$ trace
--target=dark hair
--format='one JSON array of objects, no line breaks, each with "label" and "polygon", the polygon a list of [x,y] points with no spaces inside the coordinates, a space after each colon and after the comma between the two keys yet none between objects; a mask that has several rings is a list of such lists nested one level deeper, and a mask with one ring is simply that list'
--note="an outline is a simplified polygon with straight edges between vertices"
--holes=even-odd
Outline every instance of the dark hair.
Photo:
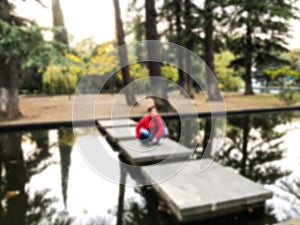
[{"label": "dark hair", "polygon": [[151,109],[156,109],[156,107],[154,106],[152,106],[148,108],[148,112],[151,112],[153,110]]}]

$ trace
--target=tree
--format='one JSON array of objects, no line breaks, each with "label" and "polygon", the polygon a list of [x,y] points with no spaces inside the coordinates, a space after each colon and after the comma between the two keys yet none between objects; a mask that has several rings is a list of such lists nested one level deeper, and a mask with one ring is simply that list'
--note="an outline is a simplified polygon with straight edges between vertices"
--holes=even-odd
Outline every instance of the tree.
[{"label": "tree", "polygon": [[[193,16],[192,8],[193,6],[190,0],[185,0],[184,3],[184,17],[183,15],[184,20],[184,24],[185,28],[183,32],[184,32],[184,47],[185,47],[191,51],[193,51],[195,47],[197,37],[195,37],[195,35],[192,31],[195,25],[195,20]],[[190,76],[192,68],[193,65],[191,63],[190,54],[186,54],[185,59],[185,64],[184,62],[186,72],[183,77],[183,88],[190,97],[192,98],[194,97],[192,89],[192,79]]]},{"label": "tree", "polygon": [[67,31],[64,24],[64,18],[62,10],[60,5],[60,1],[58,0],[52,0],[52,14],[53,18],[54,36],[54,40],[58,42],[62,43],[68,46],[68,44],[69,44]]},{"label": "tree", "polygon": [[[167,28],[166,29],[163,33],[165,34],[167,39],[171,42],[175,43],[179,45],[183,45],[183,29],[184,31],[182,20],[183,22],[183,1],[181,0],[166,0],[168,1],[164,1],[161,11],[160,15],[161,19],[165,19],[168,24]],[[177,69],[178,77],[178,85],[183,88],[185,87],[184,82],[184,73],[182,69],[179,68],[183,68],[183,61],[184,59],[182,53],[180,49],[179,48],[177,54],[178,71]]]},{"label": "tree", "polygon": [[[127,33],[131,34],[132,32],[134,41],[141,41],[145,40],[145,21],[143,17],[142,10],[145,6],[137,6],[137,0],[131,0],[133,1],[128,4],[128,12],[130,13],[134,13],[131,20],[127,21],[126,28],[127,26]],[[141,46],[136,46],[135,50],[135,54],[137,58],[137,61],[140,62],[143,60],[144,52]]]},{"label": "tree", "polygon": [[[16,56],[7,57],[1,50],[0,57],[0,96],[1,100],[0,111],[0,118],[14,119],[20,117],[21,115],[18,104],[18,92],[19,94],[18,85],[18,73],[19,65]],[[5,35],[13,36],[14,35],[13,31],[18,31],[14,28],[19,25],[20,25],[20,21],[15,17],[11,14],[12,6],[7,0],[0,0],[0,20],[1,24],[0,31],[1,40],[6,31],[11,32]],[[8,43],[9,46],[12,43]],[[1,41],[5,41],[5,39]],[[6,41],[9,42],[9,40]]]},{"label": "tree", "polygon": [[218,87],[216,83],[210,76],[215,76],[214,51],[214,30],[215,30],[214,26],[214,22],[216,15],[217,14],[213,11],[219,6],[219,1],[205,0],[204,5],[204,9],[203,13],[204,19],[204,29],[203,27],[204,33],[204,42],[203,46],[204,60],[206,63],[208,68],[205,69],[209,70],[205,72],[206,79],[206,83],[208,96],[208,100],[213,101],[223,100],[218,91]]},{"label": "tree", "polygon": [[67,52],[65,47],[58,43],[43,40],[42,30],[36,23],[26,19],[18,17],[13,14],[13,8],[15,7],[6,0],[0,0],[0,34],[1,38],[0,47],[0,96],[1,100],[0,109],[0,118],[5,119],[14,119],[20,117],[21,113],[19,109],[19,102],[18,98],[20,78],[23,78],[25,73],[27,76],[31,76],[39,70],[43,70],[51,60],[55,62],[61,62],[64,55]]},{"label": "tree", "polygon": [[[200,24],[197,16],[194,15],[198,13],[198,9],[194,3],[190,0],[169,0],[164,2],[161,11],[160,15],[161,19],[165,19],[168,24],[167,28],[163,33],[169,41],[183,46],[193,52],[197,46],[201,43],[201,39],[198,34],[198,33],[193,30],[200,28]],[[182,55],[182,51],[179,47],[176,54],[176,58],[178,66],[178,83],[181,88],[191,97],[193,97],[193,92],[192,87],[193,81],[189,75],[192,67],[191,62],[188,54],[185,58],[183,53]],[[186,75],[183,70],[187,71]]]},{"label": "tree", "polygon": [[[154,77],[162,77],[161,72],[161,62],[149,61],[148,65],[150,76],[155,78],[151,80],[151,87],[154,101],[157,108],[162,111],[170,111],[170,106],[167,100],[168,100],[167,91],[165,86],[163,82],[159,82],[159,80]],[[155,6],[155,0],[145,0],[146,23],[146,40],[158,40],[158,34],[156,24],[156,15],[157,17]],[[148,59],[157,59],[159,54],[159,46],[154,42],[148,42],[147,49]]]},{"label": "tree", "polygon": [[292,0],[274,0],[254,1],[228,0],[227,13],[231,16],[227,18],[226,24],[230,26],[232,40],[231,40],[229,45],[233,52],[239,57],[232,62],[232,66],[236,68],[243,67],[245,71],[245,94],[250,95],[254,94],[252,86],[252,70],[255,66],[258,69],[271,64],[281,64],[285,62],[280,59],[279,54],[287,50],[284,46],[287,44],[285,40],[290,30],[289,24],[289,20],[295,18],[296,9]]},{"label": "tree", "polygon": [[[123,79],[124,85],[128,85],[131,81],[130,77],[130,73],[128,63],[127,47],[125,45],[125,36],[123,26],[123,22],[122,22],[120,9],[119,2],[118,0],[113,0],[115,12],[115,16],[116,32],[117,35],[118,45],[123,47],[118,49],[119,59],[121,66],[122,66],[121,71]],[[136,103],[136,100],[132,89],[129,85],[127,89],[126,88],[125,94],[126,100],[128,105],[132,105]],[[126,65],[125,67],[122,65]]]}]

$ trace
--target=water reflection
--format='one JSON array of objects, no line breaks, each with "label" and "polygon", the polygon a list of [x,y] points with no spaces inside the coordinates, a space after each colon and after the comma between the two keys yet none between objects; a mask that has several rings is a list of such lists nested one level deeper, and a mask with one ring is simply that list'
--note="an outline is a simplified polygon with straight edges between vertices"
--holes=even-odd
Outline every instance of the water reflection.
[{"label": "water reflection", "polygon": [[[165,204],[156,196],[154,191],[148,191],[149,187],[141,188],[134,188],[113,184],[101,178],[89,168],[81,156],[75,144],[72,129],[62,128],[58,130],[42,130],[36,131],[1,133],[0,138],[0,167],[1,171],[0,188],[0,224],[8,225],[37,224],[56,224],[66,225],[70,224],[81,225],[103,224],[120,225],[126,224],[133,225],[138,224],[151,225],[155,224],[172,225],[176,223]],[[263,225],[276,223],[278,218],[287,218],[299,214],[300,200],[299,153],[295,143],[291,142],[299,136],[299,130],[294,131],[289,124],[300,124],[291,114],[281,113],[228,117],[227,135],[218,159],[220,163],[232,167],[245,176],[253,180],[264,184],[274,192],[276,196],[269,202],[266,211],[251,211],[236,215],[194,223],[198,225],[207,224],[259,224]],[[188,147],[198,145],[198,157],[202,157],[202,149],[205,133],[205,125],[208,120],[203,119],[195,121],[186,118],[182,121],[174,120],[167,121],[169,132],[169,137],[175,140],[180,140]],[[115,168],[119,170],[121,183],[134,179],[135,175],[120,168]],[[291,153],[293,145],[295,145],[295,152],[291,158],[295,161],[295,168],[290,167],[290,161],[285,161]],[[284,217],[279,217],[278,209],[283,205],[282,201],[286,202],[287,210]],[[90,134],[92,128],[81,128],[77,130],[83,138]],[[110,149],[105,149],[118,158],[118,153]],[[191,132],[181,134],[181,127]],[[295,132],[291,139],[286,139],[287,135]],[[200,125],[200,132],[192,132]],[[288,174],[298,168],[298,173]],[[278,205],[279,197],[281,201]]]},{"label": "water reflection", "polygon": [[[43,172],[50,163],[45,161],[52,155],[48,151],[48,132],[39,132],[35,131],[30,133],[13,132],[1,134],[0,144],[1,174],[1,196],[0,224],[7,225],[39,224],[47,222],[47,224],[66,225],[71,223],[71,219],[62,215],[53,218],[53,215],[57,213],[55,209],[51,208],[56,199],[46,196],[47,192],[47,189],[34,193],[31,197],[29,194],[26,187],[31,178],[35,175]],[[31,138],[31,142],[35,143],[36,150],[32,152],[27,152],[22,149],[22,138],[26,139]]]},{"label": "water reflection", "polygon": [[127,172],[125,167],[120,167],[120,175],[119,188],[118,201],[117,212],[117,216],[116,225],[123,225],[124,223],[124,204],[125,188],[126,180]]},{"label": "water reflection", "polygon": [[291,180],[288,180],[288,179],[281,182],[281,186],[282,190],[288,193],[289,193],[289,195],[284,197],[287,201],[291,203],[291,208],[285,212],[286,214],[286,218],[284,219],[290,219],[294,217],[300,213],[300,177],[298,177]]},{"label": "water reflection", "polygon": [[[1,148],[0,152],[1,158],[1,210],[1,224],[24,224],[25,222],[26,209],[27,195],[25,192],[26,175],[25,170],[24,160],[21,148],[21,135],[18,133],[9,133],[1,135]],[[5,208],[2,207],[5,203]]]},{"label": "water reflection", "polygon": [[168,136],[169,138],[181,143],[183,145],[189,148],[194,148],[197,144],[199,137],[199,131],[200,127],[199,124],[198,119],[185,118],[181,118],[181,120],[170,120],[166,121],[167,126],[169,131]]},{"label": "water reflection", "polygon": [[275,129],[280,124],[285,123],[291,120],[291,116],[288,114],[280,114],[275,113],[271,114],[264,114],[252,116],[247,115],[228,118],[227,133],[223,147],[219,154],[218,161],[224,165],[232,167],[236,169],[244,176],[256,182],[259,182],[265,184],[273,184],[279,179],[290,174],[290,172],[283,169],[274,162],[278,161],[283,159],[286,150],[282,146],[283,142],[282,138],[285,134],[285,132],[280,132]]},{"label": "water reflection", "polygon": [[75,139],[72,128],[60,128],[58,132],[58,142],[60,158],[61,173],[61,177],[62,193],[65,210],[67,207],[67,194],[69,175],[69,169],[71,162],[71,153],[72,149]]}]

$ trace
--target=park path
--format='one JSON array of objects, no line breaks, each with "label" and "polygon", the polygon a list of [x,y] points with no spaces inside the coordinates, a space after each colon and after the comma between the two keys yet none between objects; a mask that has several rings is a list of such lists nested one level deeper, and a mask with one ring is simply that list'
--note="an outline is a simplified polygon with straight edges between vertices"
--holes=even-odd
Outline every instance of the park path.
[{"label": "park path", "polygon": [[[69,99],[67,96],[58,96],[48,97],[50,96],[24,97],[20,96],[20,109],[23,115],[23,117],[17,120],[11,121],[1,121],[0,125],[9,124],[35,123],[40,122],[68,121],[72,120],[72,111],[74,98]],[[124,96],[115,94],[102,94],[99,95],[95,104],[95,118],[101,118],[110,117],[111,115],[118,116],[141,116],[145,114],[148,106],[153,104],[152,100],[143,98],[143,96],[137,96],[138,99],[142,99],[139,103],[139,105],[132,108],[126,105]],[[225,93],[224,96],[227,110],[255,109],[259,108],[284,107],[285,103],[278,100],[273,96],[266,94],[262,94],[254,96],[247,96],[237,93]],[[189,113],[191,108],[190,100],[185,99],[180,95],[175,93],[168,96],[171,103],[176,102],[179,111],[183,113]],[[192,101],[192,105],[195,106],[195,110],[199,112],[209,112],[210,109],[205,97],[203,94],[196,94],[194,99]],[[90,99],[95,99],[95,97],[91,95],[87,95],[84,97],[87,101]],[[87,110],[84,105],[80,109],[83,113]]]}]

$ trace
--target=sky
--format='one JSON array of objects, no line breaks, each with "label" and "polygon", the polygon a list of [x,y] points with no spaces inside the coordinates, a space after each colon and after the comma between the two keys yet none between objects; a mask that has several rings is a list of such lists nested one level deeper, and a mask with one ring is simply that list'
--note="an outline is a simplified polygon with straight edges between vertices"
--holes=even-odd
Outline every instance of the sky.
[{"label": "sky", "polygon": [[[115,39],[115,27],[113,1],[109,0],[60,0],[61,5],[64,15],[65,25],[72,38],[71,43],[75,43],[85,38],[94,37],[94,41],[97,43],[101,43]],[[47,27],[51,27],[52,23],[51,0],[41,0],[46,6],[46,8],[43,7],[34,0],[29,0],[23,1],[19,0],[15,0],[14,3],[16,6],[15,12],[20,16],[34,20],[41,26]],[[291,21],[293,38],[287,41],[290,43],[289,48],[300,48],[300,21]],[[127,4],[132,0],[119,0],[121,9],[121,13],[123,18],[123,23],[126,19]],[[45,35],[48,40],[52,37],[50,33]],[[300,1],[298,1],[299,7],[300,5]]]},{"label": "sky", "polygon": [[[73,39],[73,43],[88,37],[94,37],[96,43],[101,43],[115,39],[114,9],[112,0],[60,0],[60,1],[64,16],[65,25],[69,33]],[[16,9],[15,10],[16,14],[34,20],[41,26],[48,27],[52,27],[52,23],[51,0],[40,0],[47,8],[43,7],[34,0],[25,0],[27,1],[15,0]],[[124,17],[126,16],[127,3],[128,1],[121,0],[120,3],[122,12]],[[51,38],[51,35],[47,35],[46,38]]]}]

